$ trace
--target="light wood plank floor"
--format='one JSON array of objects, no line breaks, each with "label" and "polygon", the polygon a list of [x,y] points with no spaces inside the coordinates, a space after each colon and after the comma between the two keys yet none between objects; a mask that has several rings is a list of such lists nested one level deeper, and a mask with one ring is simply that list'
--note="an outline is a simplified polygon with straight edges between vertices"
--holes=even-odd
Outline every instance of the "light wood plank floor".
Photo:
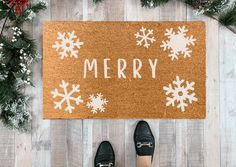
[{"label": "light wood plank floor", "polygon": [[[149,9],[141,8],[138,0],[107,0],[95,6],[91,0],[48,0],[49,5],[49,9],[33,22],[33,26],[27,26],[28,30],[32,32],[33,36],[37,41],[41,51],[42,28],[43,21],[79,20],[82,21],[182,21],[201,20],[206,22],[207,36],[207,116],[206,120],[147,120],[150,124],[155,135],[157,146],[152,167],[236,167],[236,74],[236,35],[221,26],[214,20],[201,16],[196,16],[194,11],[182,3],[174,0],[163,7],[159,7],[155,9]],[[34,81],[36,88],[29,89],[27,92],[34,96],[31,107],[33,115],[32,128],[31,134],[20,134],[9,131],[0,124],[0,167],[93,167],[93,162],[94,154],[99,143],[103,140],[109,140],[113,145],[115,150],[117,162],[117,167],[135,167],[135,152],[132,137],[137,120],[42,120],[42,96],[41,63],[34,65]]]}]

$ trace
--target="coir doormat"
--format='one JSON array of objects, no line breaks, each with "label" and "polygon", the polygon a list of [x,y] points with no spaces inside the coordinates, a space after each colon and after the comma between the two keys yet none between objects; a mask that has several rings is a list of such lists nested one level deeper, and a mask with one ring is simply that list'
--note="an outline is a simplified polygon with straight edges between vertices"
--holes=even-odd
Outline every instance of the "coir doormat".
[{"label": "coir doormat", "polygon": [[205,90],[206,71],[205,40],[205,26],[203,22],[48,22],[44,24],[43,41],[43,96],[44,118],[158,118],[205,118],[206,109]]}]

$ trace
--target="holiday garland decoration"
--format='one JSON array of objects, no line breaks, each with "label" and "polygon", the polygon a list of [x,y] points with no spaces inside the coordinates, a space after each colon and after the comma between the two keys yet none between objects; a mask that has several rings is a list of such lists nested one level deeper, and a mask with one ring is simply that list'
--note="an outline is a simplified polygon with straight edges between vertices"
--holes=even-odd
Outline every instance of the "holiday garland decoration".
[{"label": "holiday garland decoration", "polygon": [[141,0],[141,5],[142,7],[146,7],[151,8],[159,6],[168,2],[170,1],[168,0]]},{"label": "holiday garland decoration", "polygon": [[24,132],[29,130],[30,126],[29,125],[31,119],[31,115],[27,108],[27,102],[29,101],[30,97],[26,95],[24,91],[26,86],[29,85],[34,86],[30,78],[32,74],[30,69],[33,62],[35,62],[39,57],[34,40],[30,38],[29,34],[22,29],[23,23],[32,21],[36,16],[38,12],[47,8],[47,2],[41,1],[35,4],[30,3],[28,0],[0,0],[0,22],[2,19],[3,23],[1,28],[0,39],[0,119],[5,125],[11,129]]},{"label": "holiday garland decoration", "polygon": [[197,14],[203,14],[212,18],[216,20],[234,33],[236,33],[236,2],[233,2],[231,5],[229,0],[189,0],[185,0],[185,2],[197,10]]},{"label": "holiday garland decoration", "polygon": [[[192,7],[196,10],[196,14],[199,15],[203,14],[214,19],[218,21],[223,25],[234,33],[236,34],[236,2],[230,3],[230,1],[228,0],[179,0],[187,4]],[[140,0],[141,5],[142,7],[153,8],[163,5],[170,1],[171,0]],[[104,0],[94,0],[94,3],[102,2]]]}]

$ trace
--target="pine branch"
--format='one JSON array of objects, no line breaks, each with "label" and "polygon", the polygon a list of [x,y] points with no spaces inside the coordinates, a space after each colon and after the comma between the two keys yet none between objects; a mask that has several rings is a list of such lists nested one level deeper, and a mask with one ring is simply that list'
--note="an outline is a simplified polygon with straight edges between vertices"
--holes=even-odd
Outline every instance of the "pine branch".
[{"label": "pine branch", "polygon": [[192,7],[197,10],[198,10],[197,14],[203,14],[215,20],[216,20],[226,27],[228,29],[234,33],[236,34],[236,1],[230,8],[229,5],[229,1],[227,0],[214,0],[212,3],[205,7],[201,8],[201,5],[199,9],[199,2],[201,1],[191,0],[185,0],[184,2]]},{"label": "pine branch", "polygon": [[93,0],[93,1],[95,4],[103,1],[104,0]]},{"label": "pine branch", "polygon": [[[40,11],[46,9],[48,3],[41,1],[29,7],[24,4],[25,10],[17,8],[14,8],[14,3],[12,7],[12,1],[10,0],[4,3],[0,0],[0,11],[4,11],[0,17],[5,19],[2,28],[0,38],[0,119],[4,124],[8,128],[22,132],[29,131],[31,116],[30,112],[28,112],[26,106],[28,98],[24,94],[24,89],[27,84],[33,86],[30,80],[30,76],[31,72],[30,67],[32,63],[38,58],[35,41],[31,39],[29,34],[25,32],[20,28],[24,22],[32,20],[36,15]],[[18,5],[19,5],[17,0],[13,2]],[[5,32],[3,36],[3,30]],[[5,24],[9,22],[9,24]]]},{"label": "pine branch", "polygon": [[13,99],[8,103],[5,104],[1,106],[1,110],[0,117],[1,121],[3,122],[6,127],[15,131],[24,132],[29,132],[30,130],[30,125],[29,123],[31,119],[31,115],[29,111],[26,110],[26,106],[28,99],[28,98],[21,94],[19,94],[19,95],[17,98]]},{"label": "pine branch", "polygon": [[161,5],[165,4],[170,1],[168,0],[141,0],[141,6],[144,7],[150,8],[154,8]]},{"label": "pine branch", "polygon": [[236,26],[236,1],[231,7],[220,15],[219,18],[220,23],[228,27],[229,26]]},{"label": "pine branch", "polygon": [[38,13],[42,10],[45,10],[46,9],[48,4],[46,2],[42,1],[41,1],[37,3],[32,5],[28,8],[22,12],[22,16],[20,15],[16,16],[16,18],[14,18],[14,25],[19,26],[21,26],[24,22],[28,21],[32,21],[36,15]]},{"label": "pine branch", "polygon": [[14,6],[11,8],[10,8],[7,14],[2,27],[1,29],[0,36],[1,37],[3,33],[3,31],[5,27],[7,21],[11,13],[11,11]]},{"label": "pine branch", "polygon": [[47,5],[49,5],[45,2],[41,1],[33,5],[28,9],[31,10],[35,13],[37,14],[38,13],[42,10],[46,10],[47,9]]},{"label": "pine branch", "polygon": [[229,0],[213,0],[211,4],[210,3],[209,7],[206,8],[204,14],[208,15],[209,16],[215,15],[218,14],[228,6],[229,2]]},{"label": "pine branch", "polygon": [[0,9],[2,10],[6,10],[11,9],[5,4],[7,3],[5,3],[1,0],[0,3]]},{"label": "pine branch", "polygon": [[214,0],[211,2],[209,2],[205,4],[201,4],[201,0],[184,0],[185,3],[192,7],[196,10],[198,10],[197,14],[204,14],[208,16],[211,16],[219,14],[224,8],[226,8],[229,2],[229,0]]}]

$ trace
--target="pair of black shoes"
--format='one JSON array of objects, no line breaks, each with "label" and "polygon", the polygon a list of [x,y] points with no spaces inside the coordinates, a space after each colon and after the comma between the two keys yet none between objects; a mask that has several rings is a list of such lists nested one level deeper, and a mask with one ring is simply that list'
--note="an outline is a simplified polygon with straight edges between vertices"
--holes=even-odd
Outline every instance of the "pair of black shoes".
[{"label": "pair of black shoes", "polygon": [[[153,156],[154,152],[155,144],[155,140],[151,130],[147,122],[145,121],[139,121],[135,129],[134,136],[134,140],[136,152],[137,155],[142,156]],[[99,146],[99,147],[96,154],[94,162],[95,166],[96,167],[115,167],[115,156],[114,151],[109,141],[103,141]]]}]

